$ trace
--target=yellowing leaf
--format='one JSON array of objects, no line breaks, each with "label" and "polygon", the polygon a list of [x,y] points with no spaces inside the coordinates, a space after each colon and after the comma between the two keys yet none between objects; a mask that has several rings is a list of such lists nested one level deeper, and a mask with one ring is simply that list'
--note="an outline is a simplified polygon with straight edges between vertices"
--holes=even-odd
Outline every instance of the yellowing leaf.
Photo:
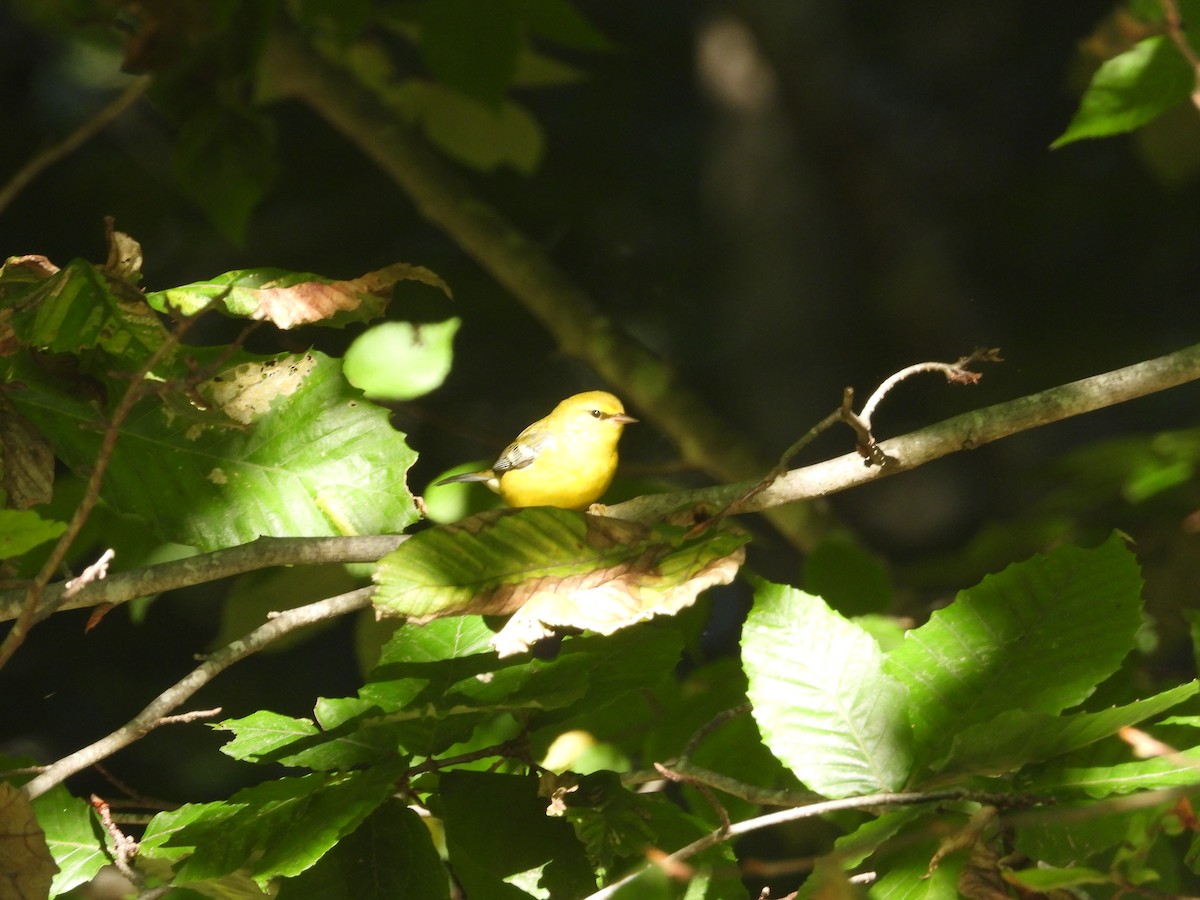
[{"label": "yellowing leaf", "polygon": [[731,581],[743,559],[746,535],[728,529],[685,540],[685,528],[653,526],[551,508],[492,511],[417,534],[381,562],[375,576],[379,587],[374,601],[379,614],[404,616],[419,624],[443,616],[474,614],[514,616],[492,642],[503,657],[521,652],[555,626],[575,627],[607,634],[657,615],[672,614],[691,604],[703,589]]}]

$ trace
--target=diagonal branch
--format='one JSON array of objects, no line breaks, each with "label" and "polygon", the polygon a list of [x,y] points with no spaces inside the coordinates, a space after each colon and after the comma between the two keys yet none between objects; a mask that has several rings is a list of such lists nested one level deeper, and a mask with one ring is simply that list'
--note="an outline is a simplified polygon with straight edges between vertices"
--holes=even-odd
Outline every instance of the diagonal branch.
[{"label": "diagonal branch", "polygon": [[[867,466],[858,452],[787,472],[768,487],[747,499],[738,512],[754,512],[803,499],[822,497],[918,467],[953,452],[974,449],[1011,435],[1118,404],[1200,379],[1200,343],[1174,353],[1076,381],[1011,401],[969,412],[905,435],[880,442],[879,447],[892,461],[882,466]],[[647,522],[700,504],[720,509],[752,488],[754,481],[686,492],[643,496],[607,508],[608,515]]]},{"label": "diagonal branch", "polygon": [[171,713],[221,672],[287,634],[300,628],[368,606],[375,587],[366,587],[301,607],[283,611],[246,635],[212,654],[199,666],[155,699],[134,718],[109,735],[55,762],[26,784],[23,789],[29,798],[35,798],[71,776],[133,743],[154,729],[172,720]]}]

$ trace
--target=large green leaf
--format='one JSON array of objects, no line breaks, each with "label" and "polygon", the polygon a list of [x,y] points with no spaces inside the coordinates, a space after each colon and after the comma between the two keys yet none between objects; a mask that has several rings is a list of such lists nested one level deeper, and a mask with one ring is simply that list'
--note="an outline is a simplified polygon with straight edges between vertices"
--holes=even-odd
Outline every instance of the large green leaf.
[{"label": "large green leaf", "polygon": [[746,535],[733,530],[715,530],[696,538],[687,538],[684,528],[645,525],[567,510],[546,508],[489,511],[452,525],[435,527],[416,535],[382,560],[376,572],[375,608],[386,614],[404,616],[416,622],[466,614],[514,615],[493,642],[502,656],[524,651],[533,642],[548,635],[550,626],[569,626],[608,634],[657,615],[671,614],[691,604],[702,589],[731,580],[741,562]]},{"label": "large green leaf", "polygon": [[486,642],[491,633],[479,623],[482,634],[472,648],[482,651],[457,658],[422,658],[431,644],[409,655],[393,648],[406,644],[420,644],[424,632],[446,637],[457,623],[480,620],[446,619],[420,627],[405,627],[356,698],[324,698],[317,703],[315,721],[263,711],[214,726],[237,736],[221,749],[234,758],[331,771],[388,760],[405,751],[427,757],[469,737],[478,725],[499,714],[519,714],[529,731],[618,702],[674,671],[683,643],[675,628],[632,629],[610,637],[581,637],[568,640],[554,660],[528,659],[499,661]]},{"label": "large green leaf", "polygon": [[1099,683],[1115,671],[1131,648],[1141,620],[1139,565],[1116,535],[1095,550],[1066,547],[1012,566],[960,594],[951,605],[934,613],[927,624],[908,632],[904,643],[887,654],[886,669],[907,686],[918,761],[932,766],[944,757],[952,737],[968,727],[989,721],[1013,708],[1053,714],[1085,700]]},{"label": "large green leaf", "polygon": [[871,635],[829,608],[821,599],[783,585],[763,583],[757,588],[755,604],[743,628],[742,656],[749,681],[748,694],[765,743],[808,787],[831,798],[898,789],[906,782],[911,766],[911,741],[906,713],[905,686],[883,670],[883,655]]},{"label": "large green leaf", "polygon": [[[261,535],[292,536],[393,533],[401,531],[418,517],[403,477],[416,455],[389,423],[386,411],[367,402],[342,379],[339,361],[314,352],[240,365],[201,387],[222,415],[223,423],[206,426],[173,414],[153,396],[140,402],[123,425],[103,485],[103,498],[116,509],[151,523],[159,537],[207,550],[242,543]],[[52,442],[58,455],[73,469],[85,470],[94,465],[106,419],[86,396],[70,395],[56,381],[32,373],[7,388],[12,404]]]}]

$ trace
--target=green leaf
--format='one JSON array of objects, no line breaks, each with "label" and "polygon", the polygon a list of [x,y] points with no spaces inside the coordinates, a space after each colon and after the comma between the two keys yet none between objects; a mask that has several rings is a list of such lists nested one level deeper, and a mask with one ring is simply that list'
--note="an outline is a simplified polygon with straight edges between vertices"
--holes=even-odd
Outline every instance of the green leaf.
[{"label": "green leaf", "polygon": [[495,106],[501,102],[511,84],[521,43],[513,0],[491,0],[481,3],[476,0],[426,0],[418,6],[421,52],[431,72],[442,82],[481,104]]},{"label": "green leaf", "polygon": [[0,559],[6,559],[22,555],[34,547],[61,536],[66,530],[66,523],[44,519],[33,510],[22,510],[0,509]]},{"label": "green leaf", "polygon": [[231,271],[207,280],[146,294],[147,303],[161,312],[177,311],[192,316],[214,304],[231,315],[261,321],[268,321],[285,330],[304,324],[321,324],[337,328],[353,322],[365,322],[382,316],[398,283],[410,281],[432,286],[451,299],[450,287],[437,275],[425,267],[404,263],[396,263],[349,280],[337,280],[318,275],[270,268]]},{"label": "green leaf", "polygon": [[[56,896],[91,880],[99,870],[111,862],[91,805],[84,800],[72,797],[63,785],[58,785],[32,801],[32,808],[45,835],[45,842],[58,868],[47,896]],[[36,893],[28,893],[21,896],[40,896]],[[29,866],[30,875],[38,867]],[[11,859],[6,851],[5,862]],[[6,827],[5,834],[13,833]]]},{"label": "green leaf", "polygon": [[[167,331],[136,287],[83,260],[74,260],[56,272],[52,266],[38,270],[39,278],[31,278],[28,270],[10,261],[0,275],[0,282],[5,286],[3,306],[12,310],[11,324],[13,335],[21,345],[55,353],[81,356],[83,370],[106,372],[112,369],[128,372],[137,371],[166,339]],[[175,354],[170,354],[163,361],[163,367],[168,367]]]},{"label": "green leaf", "polygon": [[538,796],[537,778],[455,770],[442,775],[437,813],[444,819],[450,863],[469,897],[525,897],[529,895],[503,883],[505,878],[544,866],[541,881],[554,897],[580,897],[596,890],[595,876],[571,827],[564,821],[546,815],[547,800]]},{"label": "green leaf", "polygon": [[786,586],[761,582],[756,591],[755,604],[743,628],[742,656],[749,681],[748,694],[765,743],[809,788],[832,798],[899,789],[905,782],[911,768],[911,740],[906,715],[905,686],[883,670],[883,654],[870,635],[829,608],[819,598]]},{"label": "green leaf", "polygon": [[283,881],[278,897],[283,900],[331,897],[353,898],[357,900],[393,900],[407,897],[440,900],[449,898],[450,878],[435,849],[427,826],[415,812],[396,800],[390,800],[374,811],[363,823],[328,852],[311,868],[294,878]]},{"label": "green leaf", "polygon": [[420,124],[429,139],[446,153],[460,162],[480,171],[490,172],[505,164],[526,175],[535,171],[544,153],[544,136],[540,125],[525,107],[511,100],[504,100],[493,106],[485,105],[445,85],[410,78],[389,91],[390,99],[408,120]]},{"label": "green leaf", "polygon": [[[258,536],[306,536],[400,532],[418,517],[403,475],[416,456],[389,423],[387,411],[365,401],[342,378],[338,361],[315,352],[243,364],[200,387],[227,418],[227,427],[205,426],[178,418],[152,397],[140,402],[122,427],[101,494],[112,507],[150,522],[158,537],[208,550],[246,542]],[[94,465],[106,419],[86,397],[69,396],[53,381],[39,381],[34,374],[7,389],[12,403],[52,441],[60,458],[80,472]]]},{"label": "green leaf", "polygon": [[214,730],[232,732],[236,737],[220,747],[222,753],[235,759],[255,761],[267,757],[283,747],[289,746],[299,739],[318,735],[318,729],[311,720],[291,717],[268,711],[260,711],[239,719],[228,719],[212,725]]},{"label": "green leaf", "polygon": [[664,526],[648,527],[636,523],[560,509],[541,507],[493,511],[418,533],[381,561],[376,573],[375,608],[384,614],[404,616],[417,623],[460,614],[514,615],[493,642],[502,656],[521,652],[556,626],[576,627],[608,634],[657,615],[671,614],[693,603],[698,593],[711,585],[729,583],[741,562],[746,535],[730,530],[708,532],[699,538],[685,539],[686,529]]},{"label": "green leaf", "polygon": [[847,617],[884,612],[890,608],[894,591],[888,570],[879,558],[866,551],[860,544],[844,537],[834,536],[821,541],[805,559],[803,585],[806,591],[821,598],[830,606]]},{"label": "green leaf", "polygon": [[227,803],[191,804],[155,817],[145,833],[152,851],[163,848],[168,852],[191,851],[176,873],[179,885],[215,878],[245,867],[261,887],[275,876],[293,876],[309,868],[389,798],[404,770],[402,763],[339,775],[308,775],[268,782],[235,793]]},{"label": "green leaf", "polygon": [[441,385],[450,370],[453,357],[453,339],[462,322],[458,317],[441,322],[419,325],[403,322],[388,322],[370,329],[358,337],[345,352],[344,364],[347,380],[370,398],[389,400],[411,400],[428,393]]},{"label": "green leaf", "polygon": [[1028,891],[1043,893],[1084,884],[1108,884],[1113,880],[1108,874],[1082,867],[1054,868],[1039,866],[1039,867],[1016,870],[1005,867],[1002,871],[1006,882],[1013,884]]},{"label": "green leaf", "polygon": [[1014,708],[1053,714],[1085,700],[1099,683],[1115,671],[1134,644],[1134,635],[1141,625],[1140,574],[1136,561],[1117,535],[1095,550],[1066,547],[1012,566],[960,594],[950,606],[934,613],[927,624],[908,633],[905,642],[887,655],[886,669],[908,686],[911,717],[919,761],[933,765],[944,756],[951,737],[972,725],[987,722]]},{"label": "green leaf", "polygon": [[1161,35],[1142,40],[1131,49],[1107,61],[1098,69],[1082,99],[1079,108],[1065,132],[1050,145],[1053,149],[1081,139],[1107,136],[1134,130],[1187,99],[1196,87],[1196,75],[1167,37]]},{"label": "green leaf", "polygon": [[1002,713],[991,721],[970,727],[955,736],[944,766],[939,767],[942,771],[994,775],[1012,771],[1029,762],[1039,761],[1078,749],[1114,734],[1122,728],[1139,723],[1166,710],[1195,695],[1200,689],[1200,683],[1192,681],[1144,700],[1094,713],[1081,713],[1063,717],[1015,709]]},{"label": "green leaf", "polygon": [[1033,793],[1078,791],[1097,799],[1116,795],[1194,785],[1200,776],[1200,748],[1190,748],[1172,756],[1106,766],[1049,766],[1042,772],[1032,774],[1021,786]]},{"label": "green leaf", "polygon": [[610,51],[613,45],[598,29],[581,14],[576,6],[566,0],[516,0],[521,20],[532,33],[568,48],[585,51]]},{"label": "green leaf", "polygon": [[267,192],[276,175],[276,143],[274,130],[268,118],[244,110],[213,106],[195,113],[184,122],[176,136],[172,158],[173,171],[184,192],[203,210],[211,222],[236,245],[244,245],[249,216]]}]

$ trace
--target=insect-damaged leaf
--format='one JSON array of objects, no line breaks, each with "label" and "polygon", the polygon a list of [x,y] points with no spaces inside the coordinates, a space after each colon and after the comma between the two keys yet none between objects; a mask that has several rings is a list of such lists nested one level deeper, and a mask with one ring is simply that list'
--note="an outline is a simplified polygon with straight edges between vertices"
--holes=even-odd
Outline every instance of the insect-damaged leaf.
[{"label": "insect-damaged leaf", "polygon": [[704,588],[730,582],[744,558],[745,534],[723,529],[686,540],[684,528],[653,526],[552,508],[492,511],[418,534],[382,560],[375,576],[379,587],[374,601],[379,614],[405,616],[416,623],[461,614],[514,615],[492,642],[502,656],[521,652],[555,626],[575,627],[606,634],[656,615],[673,613],[691,604]]}]

